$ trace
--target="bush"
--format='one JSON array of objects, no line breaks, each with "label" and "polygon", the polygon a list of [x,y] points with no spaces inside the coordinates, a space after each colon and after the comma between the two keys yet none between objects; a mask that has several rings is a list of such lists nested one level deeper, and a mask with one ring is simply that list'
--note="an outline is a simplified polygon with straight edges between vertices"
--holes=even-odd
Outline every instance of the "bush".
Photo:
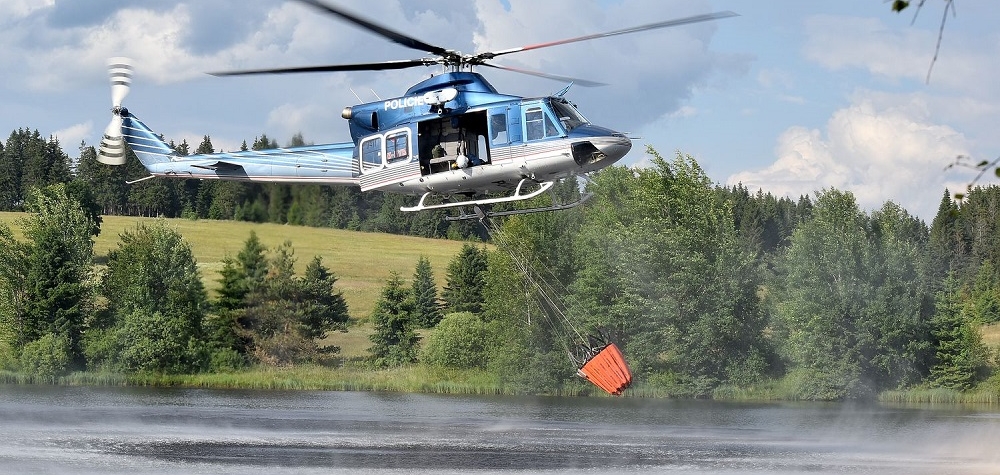
[{"label": "bush", "polygon": [[835,401],[849,399],[861,399],[873,397],[869,390],[850,377],[849,372],[843,371],[832,371],[827,369],[803,368],[795,368],[788,372],[779,384],[785,398],[795,400],[826,401]]},{"label": "bush", "polygon": [[245,367],[245,361],[243,356],[235,350],[228,348],[224,348],[213,351],[210,356],[210,372],[230,372]]},{"label": "bush", "polygon": [[286,329],[273,335],[255,338],[252,354],[253,358],[260,363],[269,366],[292,366],[297,363],[318,362],[320,355],[316,342],[293,330]]},{"label": "bush", "polygon": [[201,369],[204,357],[203,352],[204,345],[195,338],[193,330],[184,318],[166,316],[159,312],[150,312],[141,308],[125,316],[125,320],[112,330],[116,352],[115,356],[117,369],[126,372],[149,372],[180,373],[195,372]]},{"label": "bush", "polygon": [[66,374],[70,363],[70,341],[66,335],[49,333],[40,338],[25,345],[20,356],[20,364],[22,372],[33,375],[41,379],[54,382],[57,377]]},{"label": "bush", "polygon": [[446,368],[464,369],[479,368],[484,368],[486,364],[487,332],[485,323],[477,316],[469,312],[460,312],[446,315],[436,327],[434,332],[428,337],[420,359],[428,365]]},{"label": "bush", "polygon": [[16,371],[18,368],[18,361],[13,348],[7,341],[0,340],[0,371]]}]

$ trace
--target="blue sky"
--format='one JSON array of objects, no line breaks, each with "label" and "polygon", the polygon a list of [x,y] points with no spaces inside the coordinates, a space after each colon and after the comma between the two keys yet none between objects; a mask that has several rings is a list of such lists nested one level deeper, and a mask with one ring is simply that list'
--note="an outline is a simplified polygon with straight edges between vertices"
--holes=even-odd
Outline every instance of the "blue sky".
[{"label": "blue sky", "polygon": [[[795,197],[829,187],[852,191],[863,208],[872,211],[891,199],[929,222],[945,189],[963,189],[971,173],[944,169],[958,154],[988,160],[1000,156],[1000,83],[996,80],[1000,62],[1000,14],[990,0],[956,0],[957,15],[949,16],[940,55],[927,82],[944,0],[929,0],[912,25],[913,11],[895,15],[883,0],[770,1],[710,0],[401,0],[373,2],[342,0],[335,3],[423,41],[466,52],[495,50],[621,28],[711,11],[732,10],[741,16],[714,22],[579,43],[505,56],[498,63],[609,83],[599,88],[574,87],[568,95],[593,122],[642,137],[623,163],[642,167],[647,143],[668,157],[677,151],[694,156],[713,180]],[[295,2],[276,0],[90,0],[86,1],[0,0],[0,76],[0,134],[25,127],[58,137],[69,156],[77,156],[80,141],[96,144],[109,118],[110,102],[105,62],[109,56],[131,56],[137,71],[126,107],[169,139],[197,144],[207,133],[217,149],[232,150],[262,133],[285,143],[298,131],[311,143],[348,140],[346,125],[339,115],[343,107],[357,103],[354,92],[367,101],[397,95],[435,69],[262,77],[214,78],[205,71],[407,59],[424,56]],[[565,84],[501,71],[482,71],[499,90],[529,97],[559,91]]]}]

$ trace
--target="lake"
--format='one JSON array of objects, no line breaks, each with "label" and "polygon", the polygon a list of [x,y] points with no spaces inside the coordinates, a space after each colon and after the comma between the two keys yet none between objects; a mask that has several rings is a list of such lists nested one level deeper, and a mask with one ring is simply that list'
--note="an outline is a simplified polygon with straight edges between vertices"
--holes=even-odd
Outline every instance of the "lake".
[{"label": "lake", "polygon": [[875,405],[803,403],[736,403],[615,398],[499,397],[353,392],[196,390],[192,389],[21,386],[0,385],[0,473],[298,474],[303,473],[543,473],[552,474],[653,473],[737,474],[754,473],[1000,474],[1000,409],[962,407],[910,408]]}]

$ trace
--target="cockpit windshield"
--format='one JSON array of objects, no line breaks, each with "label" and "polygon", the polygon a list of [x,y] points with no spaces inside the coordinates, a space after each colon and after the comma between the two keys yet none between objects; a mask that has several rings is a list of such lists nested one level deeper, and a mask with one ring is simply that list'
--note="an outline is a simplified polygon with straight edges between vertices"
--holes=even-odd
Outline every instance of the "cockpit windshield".
[{"label": "cockpit windshield", "polygon": [[553,97],[550,101],[553,111],[563,125],[567,132],[581,125],[590,123],[577,109],[574,105],[563,98],[557,98]]}]

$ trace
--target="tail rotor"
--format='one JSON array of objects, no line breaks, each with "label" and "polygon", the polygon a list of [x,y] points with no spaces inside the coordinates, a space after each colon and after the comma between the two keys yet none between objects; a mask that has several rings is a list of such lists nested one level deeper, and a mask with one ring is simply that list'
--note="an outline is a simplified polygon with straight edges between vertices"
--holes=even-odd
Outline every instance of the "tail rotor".
[{"label": "tail rotor", "polygon": [[121,105],[130,88],[132,69],[129,58],[117,57],[108,60],[109,72],[111,86],[112,106],[112,118],[103,135],[97,158],[99,162],[110,165],[121,165],[125,163],[125,156],[124,141],[122,135],[122,115],[129,113]]}]

